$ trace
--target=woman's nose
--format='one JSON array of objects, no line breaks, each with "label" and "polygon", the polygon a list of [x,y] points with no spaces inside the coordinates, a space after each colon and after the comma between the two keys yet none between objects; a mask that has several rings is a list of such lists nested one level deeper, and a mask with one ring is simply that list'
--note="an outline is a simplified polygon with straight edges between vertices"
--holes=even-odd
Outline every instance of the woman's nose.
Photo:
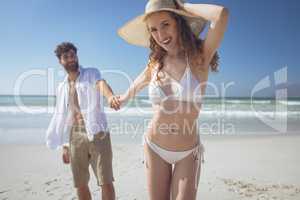
[{"label": "woman's nose", "polygon": [[165,32],[161,30],[162,31],[158,31],[159,41],[162,42],[165,38]]}]

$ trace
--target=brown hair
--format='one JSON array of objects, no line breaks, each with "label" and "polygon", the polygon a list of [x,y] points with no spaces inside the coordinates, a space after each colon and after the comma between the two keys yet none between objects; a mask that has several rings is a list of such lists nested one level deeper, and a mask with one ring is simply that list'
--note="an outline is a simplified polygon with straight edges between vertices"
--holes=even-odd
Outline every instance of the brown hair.
[{"label": "brown hair", "polygon": [[57,46],[54,52],[55,52],[56,55],[58,59],[60,59],[62,54],[66,53],[71,50],[75,50],[74,51],[77,55],[77,49],[74,44],[73,44],[69,42],[64,42],[58,45]]},{"label": "brown hair", "polygon": [[[202,40],[195,35],[192,31],[190,26],[185,19],[181,16],[175,13],[168,11],[167,11],[175,20],[177,24],[179,37],[180,37],[180,44],[182,45],[183,49],[190,60],[190,64],[193,66],[198,66],[202,64],[203,63],[203,59],[201,59],[197,58],[199,54],[199,50],[201,54],[203,50],[203,40]],[[165,56],[168,53],[162,47],[158,45],[152,36],[150,36],[150,47],[151,51],[149,55],[149,59],[148,68],[149,66],[152,70],[154,66],[158,64],[158,71],[159,71],[164,67],[163,60]],[[214,72],[218,72],[219,58],[218,53],[216,52],[210,62],[210,70]],[[159,77],[157,76],[157,80],[159,80]],[[201,70],[201,68],[198,69]]]}]

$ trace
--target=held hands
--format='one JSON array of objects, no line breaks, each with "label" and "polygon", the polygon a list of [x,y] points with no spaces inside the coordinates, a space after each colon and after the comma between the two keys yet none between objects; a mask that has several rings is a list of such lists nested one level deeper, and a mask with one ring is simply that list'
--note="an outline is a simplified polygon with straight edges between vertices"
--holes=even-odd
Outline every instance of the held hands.
[{"label": "held hands", "polygon": [[177,8],[184,10],[184,5],[185,1],[183,0],[174,0],[177,5],[175,5],[179,7]]},{"label": "held hands", "polygon": [[110,106],[110,108],[112,108],[117,111],[118,110],[122,107],[120,106],[126,104],[129,98],[127,95],[114,95],[112,96],[108,99],[108,102]]},{"label": "held hands", "polygon": [[117,111],[118,110],[120,109],[121,104],[119,98],[121,97],[114,95],[112,95],[112,96],[108,98],[108,103],[110,107],[111,108],[112,108]]}]

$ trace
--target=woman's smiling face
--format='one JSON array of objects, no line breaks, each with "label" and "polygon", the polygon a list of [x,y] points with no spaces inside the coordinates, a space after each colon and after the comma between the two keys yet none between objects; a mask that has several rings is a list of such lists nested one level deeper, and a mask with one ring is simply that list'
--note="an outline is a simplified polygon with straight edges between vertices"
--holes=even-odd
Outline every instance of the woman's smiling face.
[{"label": "woman's smiling face", "polygon": [[174,50],[178,48],[179,48],[179,43],[178,32],[177,23],[175,19],[171,16],[169,12],[165,11],[160,11],[162,12],[157,12],[149,15],[146,19],[147,27],[149,32],[157,44],[167,51]]}]

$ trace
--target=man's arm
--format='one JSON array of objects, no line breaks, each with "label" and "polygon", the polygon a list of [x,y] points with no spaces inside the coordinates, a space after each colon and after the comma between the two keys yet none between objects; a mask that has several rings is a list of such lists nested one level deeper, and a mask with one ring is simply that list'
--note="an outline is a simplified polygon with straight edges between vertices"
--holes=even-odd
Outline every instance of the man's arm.
[{"label": "man's arm", "polygon": [[97,81],[96,85],[98,90],[99,90],[102,95],[106,98],[111,108],[115,108],[113,109],[118,110],[120,109],[120,103],[118,97],[116,97],[113,93],[112,89],[111,88],[108,84],[104,79],[100,79],[102,80]]}]

